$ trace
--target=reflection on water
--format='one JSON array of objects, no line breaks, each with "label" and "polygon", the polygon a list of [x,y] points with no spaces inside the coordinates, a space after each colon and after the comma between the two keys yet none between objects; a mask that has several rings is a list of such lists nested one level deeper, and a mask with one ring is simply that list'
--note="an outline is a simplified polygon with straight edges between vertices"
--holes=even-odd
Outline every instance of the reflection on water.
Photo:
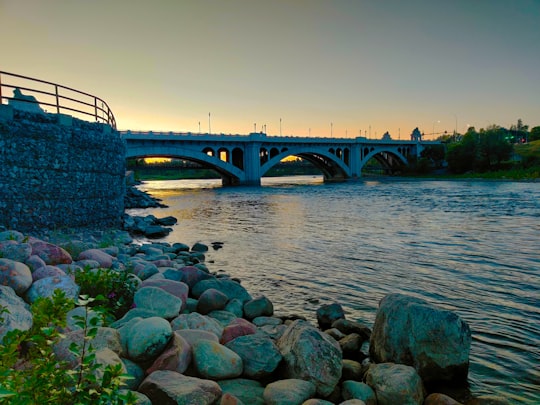
[{"label": "reflection on water", "polygon": [[540,233],[540,183],[382,180],[370,180],[341,184],[323,184],[321,177],[263,178],[263,187],[222,188],[219,180],[170,181],[148,182],[141,187],[161,199],[169,208],[130,211],[135,214],[173,215],[180,220],[166,240],[188,243],[222,241],[225,248],[208,253],[212,270],[222,269],[239,278],[253,295],[265,293],[273,302],[277,313],[301,313],[314,321],[315,311],[321,304],[336,301],[344,306],[348,317],[372,325],[379,300],[390,292],[402,292],[422,298],[458,313],[469,323],[473,332],[470,377],[471,388],[475,394],[502,393],[518,403],[540,403],[540,352],[540,257],[537,246]]}]

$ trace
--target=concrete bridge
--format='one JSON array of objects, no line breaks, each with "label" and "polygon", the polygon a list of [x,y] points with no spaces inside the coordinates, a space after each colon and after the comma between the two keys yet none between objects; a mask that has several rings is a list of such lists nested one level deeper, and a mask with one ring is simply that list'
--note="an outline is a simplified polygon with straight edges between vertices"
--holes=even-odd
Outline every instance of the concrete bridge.
[{"label": "concrete bridge", "polygon": [[121,136],[125,139],[127,147],[126,158],[166,157],[182,159],[199,163],[220,173],[224,185],[260,185],[262,176],[272,167],[288,156],[297,156],[310,162],[320,169],[326,181],[342,181],[361,177],[362,168],[372,157],[380,162],[388,173],[392,173],[409,164],[410,157],[418,157],[427,144],[436,144],[440,142],[431,142],[384,140],[373,140],[362,137],[354,138],[328,138],[268,136],[263,133],[252,133],[248,135],[225,135],[161,132],[122,131]]}]

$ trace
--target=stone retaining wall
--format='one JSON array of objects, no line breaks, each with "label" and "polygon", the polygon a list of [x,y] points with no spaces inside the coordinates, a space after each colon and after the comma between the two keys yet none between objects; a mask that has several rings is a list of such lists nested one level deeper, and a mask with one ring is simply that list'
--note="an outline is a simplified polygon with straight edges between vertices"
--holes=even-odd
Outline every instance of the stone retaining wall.
[{"label": "stone retaining wall", "polygon": [[93,228],[120,227],[124,209],[125,179],[125,144],[118,133],[107,125],[79,120],[67,115],[31,113],[14,109],[10,106],[1,105],[0,113],[0,226],[26,231],[48,229]]}]

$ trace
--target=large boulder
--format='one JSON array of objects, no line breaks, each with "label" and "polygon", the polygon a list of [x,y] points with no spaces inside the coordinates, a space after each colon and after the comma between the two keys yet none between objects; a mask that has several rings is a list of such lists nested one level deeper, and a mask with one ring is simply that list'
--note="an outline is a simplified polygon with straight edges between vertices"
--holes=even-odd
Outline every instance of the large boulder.
[{"label": "large boulder", "polygon": [[376,363],[387,362],[399,363],[413,366],[425,382],[457,380],[465,380],[468,372],[471,337],[470,327],[454,312],[438,308],[421,299],[399,294],[390,294],[383,298],[380,303],[373,329],[370,342],[370,356]]},{"label": "large boulder", "polygon": [[183,373],[187,370],[192,358],[191,346],[179,333],[174,333],[173,337],[167,347],[154,362],[153,364],[147,372],[149,374],[157,370],[171,370],[179,373]]},{"label": "large boulder", "polygon": [[121,330],[122,339],[125,340],[129,358],[137,362],[142,362],[155,359],[165,348],[168,344],[173,334],[170,324],[165,319],[158,317],[151,317],[137,321],[126,327],[126,331]]},{"label": "large boulder", "polygon": [[192,377],[185,376],[174,371],[162,370],[158,370],[149,375],[142,383],[139,388],[139,392],[143,393],[151,400],[153,404],[168,405],[187,404],[208,405],[215,404],[221,396],[222,392],[220,387],[216,382]]},{"label": "large boulder", "polygon": [[173,330],[190,329],[194,329],[205,330],[211,332],[216,335],[219,339],[221,336],[223,331],[223,327],[218,321],[207,316],[202,315],[196,312],[188,314],[181,314],[170,322]]},{"label": "large boulder", "polygon": [[200,295],[197,306],[197,312],[205,315],[215,310],[220,310],[224,308],[229,298],[222,292],[212,288],[211,289],[206,290]]},{"label": "large boulder", "polygon": [[277,345],[284,359],[284,370],[285,376],[310,381],[316,386],[317,393],[324,397],[329,395],[334,389],[341,378],[342,368],[342,352],[336,341],[328,335],[318,330],[306,321],[296,320],[290,324],[281,337],[277,340]]},{"label": "large boulder", "polygon": [[26,292],[32,283],[32,274],[28,266],[23,263],[9,259],[0,258],[0,285],[10,286],[14,290],[16,294],[21,295]]},{"label": "large boulder", "polygon": [[377,364],[371,365],[366,375],[366,383],[375,391],[378,405],[393,405],[397,404],[404,405],[422,405],[425,393],[421,378],[413,367],[407,366],[402,364],[386,363]]},{"label": "large boulder", "polygon": [[191,292],[194,297],[197,298],[205,291],[211,288],[213,288],[224,293],[228,298],[230,300],[236,298],[243,302],[249,301],[253,298],[242,285],[234,281],[229,279],[225,279],[209,278],[210,279],[203,280],[194,285]]},{"label": "large boulder", "polygon": [[15,330],[27,331],[31,328],[33,320],[28,304],[25,303],[23,299],[19,297],[11,287],[0,285],[0,308],[6,308],[10,311],[5,313],[0,313],[0,318],[4,319],[0,323],[0,343],[8,332]]},{"label": "large boulder", "polygon": [[21,243],[14,240],[9,240],[5,241],[0,241],[0,257],[13,260],[19,262],[24,262],[31,256],[32,252],[32,248],[30,244],[26,243]]},{"label": "large boulder", "polygon": [[238,378],[236,379],[222,380],[218,382],[224,394],[227,393],[232,395],[242,401],[246,405],[266,405],[263,398],[264,388],[259,381],[247,379]]},{"label": "large boulder", "polygon": [[114,258],[109,254],[99,249],[89,249],[80,253],[77,260],[94,260],[98,262],[101,268],[111,268]]},{"label": "large boulder", "polygon": [[375,393],[372,388],[368,385],[362,382],[357,381],[347,380],[342,383],[342,388],[341,392],[343,398],[347,400],[352,399],[358,399],[363,401],[367,405],[377,405],[377,398]]},{"label": "large boulder", "polygon": [[325,330],[330,328],[333,322],[339,319],[344,319],[345,315],[344,311],[341,305],[337,303],[333,303],[331,304],[324,305],[317,309],[316,314],[318,324],[320,329]]},{"label": "large boulder", "polygon": [[272,316],[274,311],[273,305],[271,301],[265,296],[261,296],[249,301],[244,304],[243,309],[244,315],[247,319],[251,320],[258,317],[265,316]]}]

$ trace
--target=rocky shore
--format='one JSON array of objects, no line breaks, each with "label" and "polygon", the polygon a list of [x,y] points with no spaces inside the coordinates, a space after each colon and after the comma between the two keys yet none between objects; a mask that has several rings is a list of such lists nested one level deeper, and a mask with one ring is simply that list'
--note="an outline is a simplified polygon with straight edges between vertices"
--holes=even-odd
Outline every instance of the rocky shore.
[{"label": "rocky shore", "polygon": [[[115,319],[103,320],[92,343],[96,349],[96,360],[103,364],[119,364],[130,378],[125,388],[134,392],[138,404],[369,404],[509,404],[505,399],[494,397],[451,397],[442,393],[466,384],[471,336],[468,325],[456,314],[416,298],[398,294],[388,295],[381,301],[374,325],[370,328],[359,322],[347,319],[339,303],[321,306],[316,312],[317,326],[299,317],[274,313],[272,302],[265,296],[252,296],[233,275],[212,273],[205,263],[206,245],[200,243],[190,247],[182,243],[155,243],[133,244],[128,232],[112,232],[105,234],[51,235],[39,238],[9,230],[0,232],[0,306],[8,309],[0,328],[0,341],[12,329],[28,330],[33,325],[29,305],[39,297],[50,297],[56,288],[75,300],[81,291],[73,276],[78,272],[91,273],[111,271],[130,274],[135,287],[132,305]],[[68,316],[68,327],[64,332],[65,338],[54,347],[57,358],[71,363],[72,369],[79,366],[66,348],[73,344],[82,345],[83,338],[74,321],[78,310],[73,310]],[[435,393],[432,387],[445,387]]]}]

